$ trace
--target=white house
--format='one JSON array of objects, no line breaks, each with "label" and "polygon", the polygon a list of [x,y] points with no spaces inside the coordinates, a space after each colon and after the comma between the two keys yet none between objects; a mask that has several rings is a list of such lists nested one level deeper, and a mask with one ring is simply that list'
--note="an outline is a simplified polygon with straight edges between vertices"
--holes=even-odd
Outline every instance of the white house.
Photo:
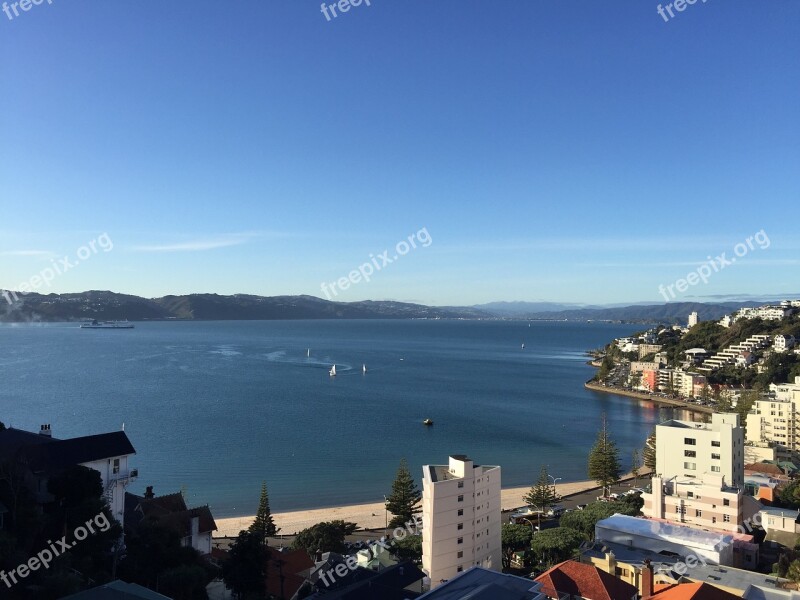
[{"label": "white house", "polygon": [[796,342],[795,338],[790,335],[777,335],[774,339],[773,344],[775,351],[784,352],[791,349],[795,346]]}]

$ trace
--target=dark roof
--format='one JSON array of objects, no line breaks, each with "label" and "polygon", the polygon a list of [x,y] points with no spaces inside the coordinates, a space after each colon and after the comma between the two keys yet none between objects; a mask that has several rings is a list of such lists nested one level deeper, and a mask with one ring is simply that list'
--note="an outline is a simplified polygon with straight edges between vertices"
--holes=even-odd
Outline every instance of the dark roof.
[{"label": "dark roof", "polygon": [[402,600],[416,598],[421,594],[404,589],[424,578],[425,574],[411,562],[407,561],[376,572],[359,568],[359,580],[332,591],[327,591],[319,595],[327,600]]},{"label": "dark roof", "polygon": [[0,432],[0,460],[22,460],[28,463],[33,471],[58,470],[79,464],[116,457],[135,454],[135,450],[124,431],[121,431],[62,440],[11,428]]},{"label": "dark roof", "polygon": [[138,585],[126,583],[118,580],[92,589],[62,598],[61,600],[171,600],[170,598]]},{"label": "dark roof", "polygon": [[477,565],[458,574],[446,582],[439,585],[422,597],[434,600],[532,600],[540,597],[539,585],[530,580],[521,577],[489,570]]},{"label": "dark roof", "polygon": [[38,448],[43,452],[43,457],[47,461],[46,466],[50,468],[62,468],[94,461],[135,454],[135,450],[124,431],[118,431],[109,433],[81,437],[64,440],[54,440],[53,443],[42,445]]},{"label": "dark roof", "polygon": [[137,526],[144,518],[155,518],[167,526],[174,528],[182,536],[191,535],[191,524],[194,517],[199,517],[199,532],[204,533],[218,530],[209,506],[204,506],[188,509],[182,494],[176,493],[150,498],[146,498],[129,493],[125,494],[125,524],[133,527]]}]

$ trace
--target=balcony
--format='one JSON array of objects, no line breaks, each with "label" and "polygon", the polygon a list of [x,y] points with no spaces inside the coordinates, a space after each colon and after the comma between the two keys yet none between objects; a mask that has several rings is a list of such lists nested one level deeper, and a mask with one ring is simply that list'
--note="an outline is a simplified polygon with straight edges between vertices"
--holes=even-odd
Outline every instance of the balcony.
[{"label": "balcony", "polygon": [[138,469],[134,468],[135,469],[121,470],[111,474],[109,478],[108,484],[117,483],[122,483],[123,485],[127,485],[131,482],[138,478]]}]

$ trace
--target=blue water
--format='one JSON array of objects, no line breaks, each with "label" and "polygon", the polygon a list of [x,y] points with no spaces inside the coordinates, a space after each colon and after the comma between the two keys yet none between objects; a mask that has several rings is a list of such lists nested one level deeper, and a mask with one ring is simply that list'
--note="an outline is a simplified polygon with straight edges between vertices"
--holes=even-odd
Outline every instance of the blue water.
[{"label": "blue water", "polygon": [[[587,391],[581,385],[593,375],[584,352],[642,327],[595,323],[545,323],[444,321],[137,322],[135,330],[81,330],[72,324],[0,325],[0,421],[37,432],[41,423],[51,423],[55,437],[70,437],[124,429],[138,452],[133,461],[141,475],[130,491],[139,492],[151,484],[159,495],[184,489],[193,504],[210,504],[217,517],[253,514],[263,479],[268,483],[272,508],[276,511],[377,501],[389,490],[400,458],[406,456],[419,483],[422,464],[446,462],[449,454],[466,453],[480,463],[502,465],[504,486],[532,484],[542,463],[564,481],[586,479],[586,459],[604,411],[627,468],[633,447],[641,447],[653,424],[669,414],[645,402]],[[327,371],[335,362],[339,376],[330,378]],[[420,423],[428,416],[436,422],[430,429]]]}]

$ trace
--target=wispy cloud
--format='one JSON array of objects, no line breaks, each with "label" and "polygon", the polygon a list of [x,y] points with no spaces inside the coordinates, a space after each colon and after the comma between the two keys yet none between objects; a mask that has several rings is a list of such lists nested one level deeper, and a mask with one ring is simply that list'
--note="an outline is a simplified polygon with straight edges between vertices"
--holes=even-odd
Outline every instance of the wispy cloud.
[{"label": "wispy cloud", "polygon": [[171,243],[154,245],[142,245],[134,246],[130,249],[135,252],[167,253],[170,252],[195,252],[206,251],[229,247],[242,245],[246,243],[256,236],[256,234],[248,233],[239,233],[235,234],[223,235],[206,238],[203,238]]},{"label": "wispy cloud", "polygon": [[0,252],[0,256],[32,257],[34,258],[49,259],[55,258],[57,255],[51,251],[41,250],[12,250],[10,251],[4,251]]}]

